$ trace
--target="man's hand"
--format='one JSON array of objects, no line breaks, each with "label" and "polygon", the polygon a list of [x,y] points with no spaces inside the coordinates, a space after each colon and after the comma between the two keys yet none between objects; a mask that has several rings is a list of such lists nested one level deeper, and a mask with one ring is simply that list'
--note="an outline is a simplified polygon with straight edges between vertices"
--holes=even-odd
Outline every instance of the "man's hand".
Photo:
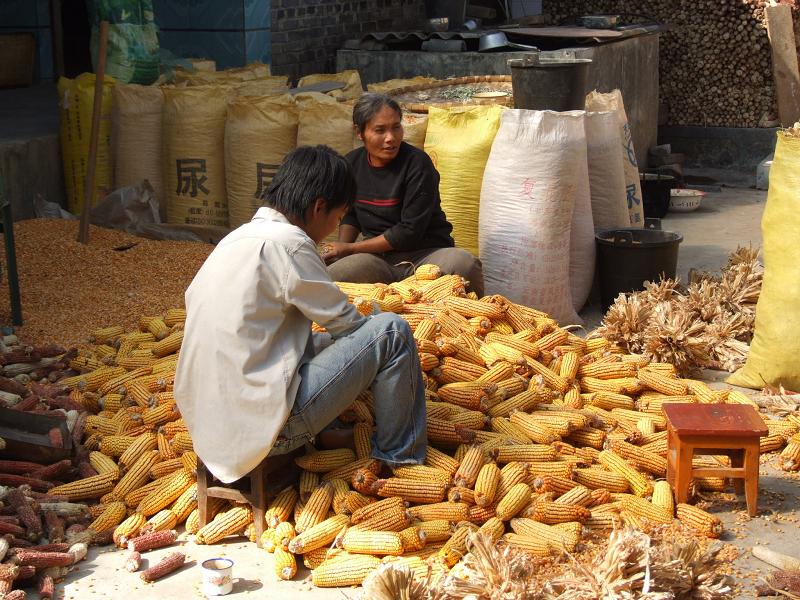
[{"label": "man's hand", "polygon": [[322,257],[326,264],[328,265],[333,263],[340,259],[350,255],[353,253],[353,248],[354,244],[352,243],[340,242],[337,241],[324,244]]}]

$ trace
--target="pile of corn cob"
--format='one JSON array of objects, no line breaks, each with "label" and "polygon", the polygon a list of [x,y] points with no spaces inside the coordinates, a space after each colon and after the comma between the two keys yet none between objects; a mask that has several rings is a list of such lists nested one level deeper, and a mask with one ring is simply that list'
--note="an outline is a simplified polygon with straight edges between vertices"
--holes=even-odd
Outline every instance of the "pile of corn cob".
[{"label": "pile of corn cob", "polygon": [[[428,450],[424,465],[397,468],[392,477],[379,478],[381,464],[371,458],[370,441],[374,425],[371,392],[362,392],[340,419],[354,423],[355,449],[313,450],[295,460],[302,470],[298,486],[281,490],[268,508],[262,543],[274,552],[276,576],[288,580],[296,575],[296,556],[301,554],[317,586],[356,585],[383,561],[398,561],[424,577],[430,568],[443,574],[465,554],[468,534],[477,529],[540,557],[576,549],[586,531],[609,530],[622,523],[644,528],[677,520],[705,536],[719,536],[722,527],[718,518],[690,504],[675,504],[665,477],[667,441],[661,406],[666,402],[721,402],[754,404],[738,391],[713,391],[703,382],[677,378],[674,366],[625,354],[602,338],[585,340],[560,327],[545,314],[495,295],[479,299],[465,292],[464,281],[425,264],[409,279],[390,285],[338,284],[360,311],[370,313],[374,305],[405,317],[414,331],[426,385]],[[200,529],[196,495],[196,454],[171,392],[186,312],[174,308],[162,316],[141,318],[139,332],[111,327],[94,332],[92,343],[69,362],[80,373],[56,382],[70,389],[70,399],[92,413],[84,421],[87,460],[97,473],[49,491],[76,500],[98,499],[92,531],[113,530],[113,539],[120,547],[146,532],[170,531],[183,522],[199,543],[210,544],[243,531],[255,536],[251,508],[210,498],[209,523]],[[761,441],[762,452],[778,451],[792,438],[785,464],[797,465],[799,418],[767,421],[770,435]],[[725,480],[703,477],[694,482],[699,489],[723,490]],[[695,462],[727,460],[704,456]]]}]

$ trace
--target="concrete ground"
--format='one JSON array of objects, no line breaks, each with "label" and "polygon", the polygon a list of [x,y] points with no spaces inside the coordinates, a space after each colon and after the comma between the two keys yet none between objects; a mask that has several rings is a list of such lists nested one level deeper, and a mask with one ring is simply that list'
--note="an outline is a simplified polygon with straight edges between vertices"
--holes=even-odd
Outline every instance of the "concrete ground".
[{"label": "concrete ground", "polygon": [[[126,553],[106,548],[92,548],[87,560],[61,586],[67,600],[90,600],[115,597],[188,599],[201,597],[199,563],[208,558],[223,556],[235,561],[233,597],[259,598],[301,598],[309,600],[328,600],[359,597],[358,589],[316,589],[306,581],[308,571],[301,568],[294,582],[277,581],[272,568],[272,556],[242,538],[232,539],[230,543],[207,546],[197,546],[182,535],[182,549],[191,563],[180,571],[154,584],[144,584],[138,576],[122,570]],[[752,545],[764,544],[775,550],[800,556],[800,545],[797,541],[800,482],[797,477],[779,471],[770,464],[763,464],[758,518],[747,517],[743,498],[732,496],[717,497],[710,510],[720,516],[727,528],[722,541],[735,545],[741,554],[734,564],[742,588],[730,598],[753,598],[753,580],[769,572],[769,567],[748,555]],[[685,282],[689,268],[715,271],[725,264],[728,254],[740,244],[761,245],[760,220],[766,197],[766,192],[737,188],[723,188],[720,192],[708,194],[701,208],[693,213],[668,215],[663,222],[663,229],[682,233],[685,239],[680,248],[678,275]],[[715,387],[724,387],[724,373],[709,371],[704,376]],[[590,306],[583,312],[588,323],[598,323],[601,316],[599,308]],[[151,564],[174,549],[163,549],[146,555]]]}]

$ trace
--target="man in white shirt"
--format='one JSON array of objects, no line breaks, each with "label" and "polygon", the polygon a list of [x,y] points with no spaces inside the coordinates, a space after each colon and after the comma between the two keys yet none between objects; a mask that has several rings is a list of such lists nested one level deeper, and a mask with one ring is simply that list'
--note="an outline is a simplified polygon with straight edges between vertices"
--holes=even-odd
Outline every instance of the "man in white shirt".
[{"label": "man in white shirt", "polygon": [[[326,146],[300,147],[288,155],[265,193],[265,206],[259,209],[252,220],[222,239],[198,272],[185,294],[187,317],[174,388],[175,397],[199,457],[216,477],[227,484],[245,475],[270,454],[286,453],[312,439],[342,413],[364,389],[372,387],[377,428],[372,438],[373,456],[392,466],[423,463],[427,444],[424,390],[416,346],[407,322],[389,312],[366,317],[359,314],[331,279],[315,245],[335,230],[352,203],[355,186],[348,162]],[[315,354],[311,331],[312,321],[326,328],[334,342]]]}]

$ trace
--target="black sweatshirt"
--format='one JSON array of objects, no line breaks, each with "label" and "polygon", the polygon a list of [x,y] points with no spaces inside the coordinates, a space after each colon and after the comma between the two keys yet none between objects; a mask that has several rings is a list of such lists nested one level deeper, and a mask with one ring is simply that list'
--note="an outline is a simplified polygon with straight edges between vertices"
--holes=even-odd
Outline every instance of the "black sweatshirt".
[{"label": "black sweatshirt", "polygon": [[439,191],[439,175],[428,155],[415,147],[403,142],[395,159],[384,167],[372,167],[369,163],[366,149],[362,147],[351,152],[346,157],[352,166],[357,184],[356,198],[353,207],[342,219],[342,223],[356,227],[368,239],[383,234],[396,252],[431,248],[454,247],[454,241],[451,236],[452,226],[447,220],[441,206]]}]

